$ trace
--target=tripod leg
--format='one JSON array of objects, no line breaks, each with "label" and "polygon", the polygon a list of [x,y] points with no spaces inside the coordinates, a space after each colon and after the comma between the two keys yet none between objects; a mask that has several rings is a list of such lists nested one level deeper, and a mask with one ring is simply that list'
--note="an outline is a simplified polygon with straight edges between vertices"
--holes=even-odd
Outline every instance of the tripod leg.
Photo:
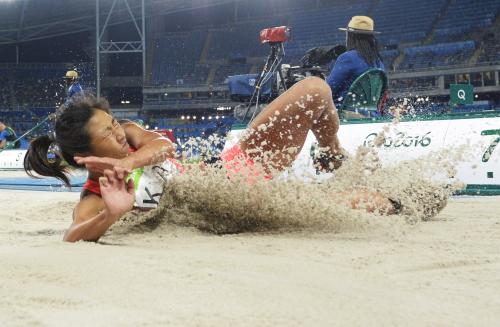
[{"label": "tripod leg", "polygon": [[[255,98],[257,97],[256,101],[258,104],[258,99],[260,92],[260,84],[261,84],[264,77],[267,73],[268,68],[273,59],[272,56],[272,52],[268,57],[264,66],[264,67],[255,84],[254,92],[253,93],[249,103],[245,111],[245,113],[242,120],[244,122],[251,107],[253,103]],[[250,122],[252,121],[255,115],[251,118]],[[256,112],[258,108],[256,106]]]},{"label": "tripod leg", "polygon": [[281,63],[283,56],[283,52],[282,47],[284,46],[280,43],[271,44],[271,49],[270,53],[267,58],[266,63],[255,85],[255,89],[253,93],[249,104],[244,114],[243,121],[245,120],[249,110],[252,105],[255,97],[256,107],[255,114],[251,117],[250,122],[251,123],[257,114],[259,98],[263,81],[264,81],[265,76],[270,72],[272,75],[278,66],[279,69],[281,65],[279,64],[275,67],[273,67],[275,61]]}]

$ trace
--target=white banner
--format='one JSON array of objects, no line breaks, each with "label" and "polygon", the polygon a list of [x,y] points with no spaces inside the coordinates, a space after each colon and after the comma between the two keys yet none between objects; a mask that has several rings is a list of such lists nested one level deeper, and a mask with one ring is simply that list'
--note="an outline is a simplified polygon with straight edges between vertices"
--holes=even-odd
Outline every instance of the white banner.
[{"label": "white banner", "polygon": [[[16,170],[23,169],[23,163],[26,152],[26,150],[3,150],[5,151],[0,151],[0,169],[11,170],[11,169]],[[0,175],[1,177],[1,172]]]},{"label": "white banner", "polygon": [[[404,160],[415,159],[443,149],[456,148],[468,144],[469,156],[465,161],[457,163],[458,174],[457,179],[467,184],[500,185],[500,145],[496,147],[500,140],[500,117],[486,118],[420,121],[402,122],[398,124],[392,124],[387,132],[384,145],[378,149],[379,156],[383,165],[390,165]],[[340,126],[339,137],[342,146],[351,153],[355,152],[358,147],[362,145],[370,147],[378,134],[388,127],[389,123],[364,123],[362,124],[349,124]],[[303,148],[293,167],[295,174],[302,175],[306,172],[310,174],[314,174],[310,152],[311,145],[316,141],[314,135],[310,132]],[[225,148],[233,146],[243,131],[237,130],[231,132],[231,137]]]}]

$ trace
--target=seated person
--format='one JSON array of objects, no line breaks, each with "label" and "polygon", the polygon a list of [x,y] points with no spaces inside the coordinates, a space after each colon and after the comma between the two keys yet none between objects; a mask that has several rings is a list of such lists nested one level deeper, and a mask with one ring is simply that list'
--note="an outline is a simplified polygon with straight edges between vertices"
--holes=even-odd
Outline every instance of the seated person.
[{"label": "seated person", "polygon": [[19,148],[20,146],[20,142],[17,138],[15,131],[11,128],[7,126],[2,122],[0,122],[0,149],[15,148]]},{"label": "seated person", "polygon": [[332,91],[334,102],[337,108],[340,108],[344,98],[355,79],[371,68],[379,68],[385,70],[385,68],[379,53],[377,41],[375,37],[374,24],[371,18],[364,16],[354,16],[349,23],[347,28],[339,28],[346,31],[346,43],[347,51],[338,57],[327,81]]}]

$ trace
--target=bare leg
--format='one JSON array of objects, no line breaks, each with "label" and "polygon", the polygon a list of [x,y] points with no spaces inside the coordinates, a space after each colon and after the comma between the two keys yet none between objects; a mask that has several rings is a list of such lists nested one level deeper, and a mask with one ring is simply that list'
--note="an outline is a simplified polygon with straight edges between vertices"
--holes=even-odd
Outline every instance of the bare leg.
[{"label": "bare leg", "polygon": [[[339,127],[339,118],[332,99],[331,88],[320,78],[308,78],[298,83],[267,106],[265,110],[258,115],[252,123],[247,133],[240,141],[239,146],[244,151],[253,159],[262,160],[264,167],[282,170],[290,166],[296,158],[303,146],[309,130],[313,132],[322,148],[329,148],[334,155],[342,152],[337,135]],[[394,214],[394,208],[389,199],[379,192],[362,188],[358,189],[348,190],[335,194],[334,202],[355,209],[363,209],[369,212],[376,212],[382,214]],[[270,157],[265,153],[271,153]],[[290,152],[289,149],[296,149]]]},{"label": "bare leg", "polygon": [[296,84],[266,107],[254,120],[246,134],[239,143],[241,149],[254,159],[261,159],[264,167],[282,170],[290,166],[296,158],[303,146],[309,130],[313,131],[321,147],[328,148],[335,154],[339,154],[341,150],[337,134],[339,127],[339,118],[332,99],[331,88],[321,78],[311,77]]},{"label": "bare leg", "polygon": [[370,213],[376,213],[386,215],[396,214],[397,212],[393,204],[387,197],[380,192],[361,187],[357,189],[350,189],[334,194],[333,201],[338,204],[355,209],[363,209]]}]

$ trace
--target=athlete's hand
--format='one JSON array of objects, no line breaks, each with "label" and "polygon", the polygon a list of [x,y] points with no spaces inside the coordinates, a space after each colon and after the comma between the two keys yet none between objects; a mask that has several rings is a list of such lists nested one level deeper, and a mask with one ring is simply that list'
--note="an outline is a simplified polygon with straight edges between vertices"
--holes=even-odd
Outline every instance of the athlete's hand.
[{"label": "athlete's hand", "polygon": [[100,173],[104,173],[105,170],[112,170],[117,167],[124,169],[128,169],[130,170],[134,168],[124,159],[120,159],[105,157],[95,157],[97,156],[81,157],[75,156],[74,159],[78,165],[84,165],[90,171]]},{"label": "athlete's hand", "polygon": [[131,173],[132,170],[116,167],[112,170],[105,169],[104,176],[99,178],[100,187],[101,191],[101,195],[109,214],[114,217],[119,217],[132,209],[135,200],[134,185],[132,179],[125,183],[126,176]]}]

